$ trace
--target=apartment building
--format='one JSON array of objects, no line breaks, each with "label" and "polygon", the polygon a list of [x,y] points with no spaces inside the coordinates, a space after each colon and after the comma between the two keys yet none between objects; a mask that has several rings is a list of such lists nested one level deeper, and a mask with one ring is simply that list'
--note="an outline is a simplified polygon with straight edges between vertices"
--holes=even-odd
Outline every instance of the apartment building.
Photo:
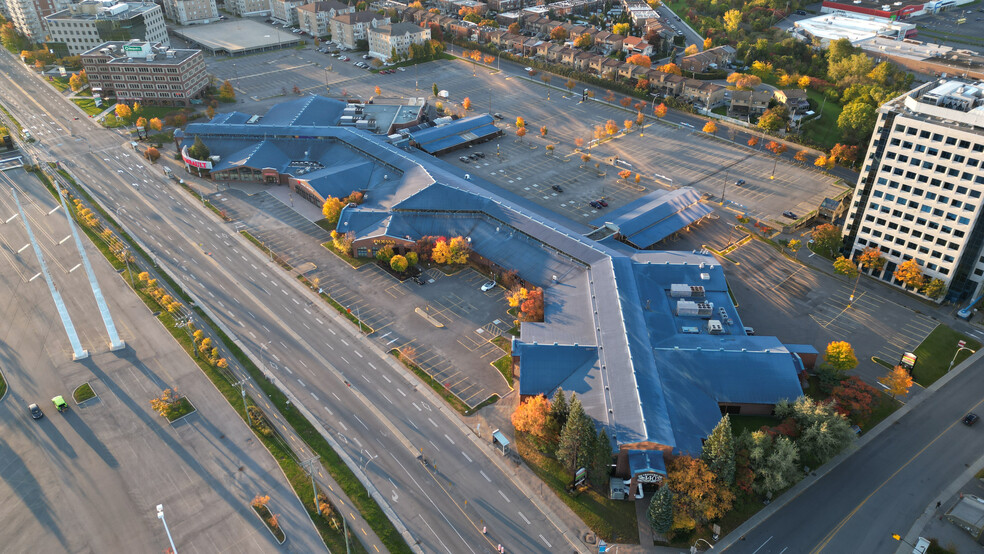
[{"label": "apartment building", "polygon": [[110,41],[82,53],[82,63],[94,91],[100,89],[104,95],[115,94],[118,101],[129,103],[136,101],[146,105],[187,106],[193,98],[200,97],[208,85],[208,78],[201,50],[166,48],[159,44],[137,41]]},{"label": "apartment building", "polygon": [[241,17],[245,17],[266,16],[271,14],[271,0],[228,0],[224,3],[227,9],[231,9],[234,14]]},{"label": "apartment building", "polygon": [[205,24],[218,20],[218,13],[216,0],[163,0],[163,4],[166,17],[171,20],[180,25]]},{"label": "apartment building", "polygon": [[409,23],[401,22],[390,25],[384,25],[379,27],[367,29],[369,48],[369,55],[382,60],[388,60],[392,57],[394,52],[399,55],[408,54],[411,44],[420,44],[431,39],[431,32],[429,28],[425,28]]},{"label": "apartment building", "polygon": [[70,5],[68,9],[57,12],[45,18],[48,30],[48,47],[57,51],[62,50],[62,55],[78,55],[108,41],[137,39],[166,47],[170,46],[165,24],[163,12],[160,6],[152,2],[132,3],[117,3],[113,0],[84,0],[79,3]]},{"label": "apartment building", "polygon": [[[298,7],[296,11],[298,26],[301,30],[313,36],[322,37],[332,31],[330,23],[333,18],[346,14],[356,14],[355,4],[350,6],[335,0],[308,3]],[[372,16],[380,18],[385,17],[372,12]],[[371,12],[358,12],[363,15]]]},{"label": "apartment building", "polygon": [[984,280],[984,217],[980,216],[984,186],[984,81],[943,78],[923,85],[884,104],[878,111],[878,118],[844,227],[845,243],[852,258],[867,248],[877,248],[887,261],[884,270],[875,276],[899,286],[893,274],[900,264],[911,259],[916,260],[927,279],[941,279],[948,287],[947,299],[957,301],[978,293]]},{"label": "apartment building", "polygon": [[16,30],[34,42],[40,42],[46,40],[46,23],[44,18],[55,13],[66,9],[71,4],[70,0],[0,0],[5,6],[6,15],[13,24]]},{"label": "apartment building", "polygon": [[305,4],[307,0],[270,0],[271,12],[271,17],[274,22],[293,26],[297,26],[297,14],[296,9]]}]

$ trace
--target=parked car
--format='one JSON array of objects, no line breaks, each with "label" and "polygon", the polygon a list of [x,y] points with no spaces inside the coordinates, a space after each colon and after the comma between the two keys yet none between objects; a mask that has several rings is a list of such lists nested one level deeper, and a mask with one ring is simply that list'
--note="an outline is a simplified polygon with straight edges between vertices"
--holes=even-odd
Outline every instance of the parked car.
[{"label": "parked car", "polygon": [[968,413],[962,420],[963,423],[968,426],[972,426],[978,421],[979,417],[976,413]]},{"label": "parked car", "polygon": [[562,187],[558,185],[552,185],[551,188],[555,191],[559,193],[562,193],[563,191]]},{"label": "parked car", "polygon": [[788,211],[784,211],[782,214],[783,216],[788,218],[791,219],[798,219],[798,217],[794,212]]},{"label": "parked car", "polygon": [[602,207],[600,203],[596,201],[590,201],[589,204],[590,205],[593,207],[597,209],[601,209]]},{"label": "parked car", "polygon": [[405,67],[402,67],[402,66],[396,69],[400,70],[398,71],[404,72],[406,71]]},{"label": "parked car", "polygon": [[418,276],[415,276],[412,278],[415,283],[422,286],[426,284],[426,282]]},{"label": "parked car", "polygon": [[52,402],[58,411],[61,412],[68,410],[68,406],[66,402],[62,396],[59,395],[52,398]]},{"label": "parked car", "polygon": [[36,403],[31,403],[28,407],[30,413],[33,419],[37,420],[43,417],[43,412]]},{"label": "parked car", "polygon": [[485,153],[480,151],[479,152],[475,152],[475,155],[479,157],[480,158],[485,158]]},{"label": "parked car", "polygon": [[465,163],[469,163],[469,158],[465,156],[461,156],[460,155],[459,160]]},{"label": "parked car", "polygon": [[491,290],[496,286],[496,282],[493,280],[485,282],[481,287],[481,292],[486,292]]},{"label": "parked car", "polygon": [[603,199],[599,199],[598,202],[602,207],[608,207],[608,203]]},{"label": "parked car", "polygon": [[492,115],[494,119],[498,120],[502,120],[504,118],[502,114],[500,113],[493,113]]},{"label": "parked car", "polygon": [[736,186],[741,186],[745,184],[747,182],[743,179],[738,179],[735,183]]},{"label": "parked car", "polygon": [[529,72],[528,73],[533,71],[533,68],[531,67],[525,67],[524,70],[525,72]]}]

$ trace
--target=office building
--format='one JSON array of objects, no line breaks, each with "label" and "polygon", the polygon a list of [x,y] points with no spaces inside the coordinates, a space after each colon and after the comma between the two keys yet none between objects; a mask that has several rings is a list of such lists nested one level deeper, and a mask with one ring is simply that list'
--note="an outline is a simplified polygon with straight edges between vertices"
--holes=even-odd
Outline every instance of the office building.
[{"label": "office building", "polygon": [[169,47],[169,42],[163,12],[160,6],[151,2],[135,3],[117,3],[112,0],[84,0],[46,18],[49,38],[48,47],[54,49],[64,49],[68,55],[79,55],[101,44],[111,41],[127,41],[135,39]]},{"label": "office building", "polygon": [[101,89],[103,95],[115,94],[118,101],[130,104],[135,101],[145,105],[187,106],[191,99],[200,97],[209,84],[202,50],[180,49],[171,49],[145,42],[136,41],[124,42],[117,41],[105,43],[82,54],[82,62],[93,90]]},{"label": "office building", "polygon": [[852,258],[867,248],[878,248],[887,261],[885,269],[876,276],[899,285],[892,275],[900,264],[913,258],[918,262],[926,278],[943,280],[949,289],[946,298],[956,301],[976,293],[984,279],[984,217],[980,217],[984,186],[984,81],[974,82],[953,78],[937,80],[923,85],[884,104],[878,111],[878,118],[844,227],[846,244]]}]

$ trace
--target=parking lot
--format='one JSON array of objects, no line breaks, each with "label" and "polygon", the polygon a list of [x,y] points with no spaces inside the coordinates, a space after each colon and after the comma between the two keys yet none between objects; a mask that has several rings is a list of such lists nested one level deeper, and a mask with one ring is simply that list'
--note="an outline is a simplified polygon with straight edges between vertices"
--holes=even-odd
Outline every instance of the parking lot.
[{"label": "parking lot", "polygon": [[[409,279],[401,281],[372,262],[353,269],[320,245],[330,240],[329,234],[293,209],[282,200],[266,192],[251,195],[231,189],[210,195],[213,202],[225,210],[239,228],[243,228],[269,248],[282,260],[301,271],[340,304],[363,321],[367,333],[387,350],[412,347],[416,364],[470,406],[475,406],[494,394],[503,396],[511,390],[499,371],[489,364],[505,354],[502,349],[490,342],[497,336],[506,334],[512,326],[501,286],[483,293],[479,288],[488,278],[469,268],[449,276],[435,268],[426,269],[421,276],[426,285],[421,286]],[[443,325],[443,329],[435,327],[417,313],[418,309]],[[266,277],[264,268],[257,268],[261,276]],[[291,311],[297,307],[285,304],[285,308]],[[307,202],[295,197],[294,202]]]},{"label": "parking lot", "polygon": [[[873,355],[894,364],[905,351],[913,351],[938,324],[934,318],[916,312],[892,300],[900,294],[870,279],[860,278],[855,291],[855,281],[821,272],[783,256],[772,246],[759,240],[740,241],[746,234],[735,229],[736,218],[726,212],[719,219],[706,221],[681,234],[667,247],[677,249],[698,249],[706,244],[721,252],[730,244],[742,242],[741,246],[726,255],[725,269],[744,324],[753,327],[758,334],[774,335],[787,344],[811,344],[822,354],[830,341],[845,340],[854,345],[859,363],[857,373],[873,385],[886,369],[870,360]],[[798,254],[804,257],[812,254],[804,248]]]},{"label": "parking lot", "polygon": [[[984,42],[984,8],[978,3],[968,6],[956,6],[946,11],[911,18],[905,21],[916,24],[922,40],[952,46],[956,48],[968,48],[980,52]],[[957,23],[960,19],[965,19],[965,23]]]}]

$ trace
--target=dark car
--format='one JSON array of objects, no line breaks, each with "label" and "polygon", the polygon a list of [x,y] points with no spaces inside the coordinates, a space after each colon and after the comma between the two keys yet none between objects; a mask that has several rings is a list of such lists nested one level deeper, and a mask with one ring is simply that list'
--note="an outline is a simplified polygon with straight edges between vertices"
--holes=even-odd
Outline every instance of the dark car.
[{"label": "dark car", "polygon": [[418,276],[415,276],[411,279],[413,279],[413,281],[419,285],[425,285],[426,282]]},{"label": "dark car", "polygon": [[31,415],[33,419],[37,420],[43,417],[43,413],[37,404],[33,403],[28,406]]},{"label": "dark car", "polygon": [[796,13],[798,15],[804,15],[802,16],[808,15],[806,11],[802,10],[797,10]]},{"label": "dark car", "polygon": [[745,184],[747,182],[743,179],[738,179],[735,183],[736,186],[741,186]]},{"label": "dark car", "polygon": [[790,211],[785,211],[781,214],[784,216],[790,219],[798,219],[797,215],[794,213]]},{"label": "dark car", "polygon": [[551,188],[555,191],[559,193],[562,193],[563,191],[562,187],[561,187],[558,185],[552,185]]},{"label": "dark car", "polygon": [[590,205],[595,208],[597,209],[601,209],[602,206],[596,201],[590,201],[589,204]]},{"label": "dark car", "polygon": [[978,421],[979,417],[976,413],[969,413],[962,419],[962,423],[968,426],[972,426]]},{"label": "dark car", "polygon": [[480,158],[485,158],[485,154],[486,153],[478,151],[480,152],[475,152],[474,155]]},{"label": "dark car", "polygon": [[498,120],[502,120],[504,118],[502,114],[500,113],[493,113],[492,115],[494,119]]},{"label": "dark car", "polygon": [[597,202],[603,207],[608,207],[608,203],[603,199],[599,199]]}]

